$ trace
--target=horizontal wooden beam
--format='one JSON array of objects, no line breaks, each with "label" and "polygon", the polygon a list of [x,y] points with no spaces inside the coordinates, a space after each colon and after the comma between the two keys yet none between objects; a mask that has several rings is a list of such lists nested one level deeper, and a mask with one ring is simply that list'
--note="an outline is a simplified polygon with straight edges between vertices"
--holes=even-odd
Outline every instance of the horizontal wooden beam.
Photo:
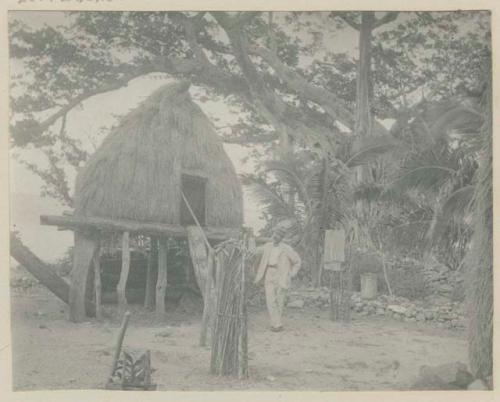
[{"label": "horizontal wooden beam", "polygon": [[[40,215],[40,224],[47,225],[73,230],[94,230],[106,232],[127,232],[153,236],[158,236],[187,237],[187,231],[185,227],[177,224],[153,223],[149,223],[127,220],[121,220],[97,217],[62,215]],[[203,228],[209,240],[223,240],[238,237],[240,230],[233,228],[211,227],[205,227]]]}]

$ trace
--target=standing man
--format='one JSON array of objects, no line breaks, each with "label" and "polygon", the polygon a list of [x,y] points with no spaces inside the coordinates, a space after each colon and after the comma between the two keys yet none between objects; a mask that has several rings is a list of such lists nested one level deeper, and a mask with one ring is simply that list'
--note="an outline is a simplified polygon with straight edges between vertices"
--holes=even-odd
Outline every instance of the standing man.
[{"label": "standing man", "polygon": [[279,332],[283,330],[282,317],[286,294],[291,282],[291,278],[295,276],[301,267],[301,260],[299,256],[292,247],[282,241],[286,234],[286,228],[282,226],[277,226],[274,231],[271,242],[265,244],[259,251],[263,252],[258,268],[254,283],[257,284],[264,278],[266,301],[271,323],[271,330],[274,332]]}]

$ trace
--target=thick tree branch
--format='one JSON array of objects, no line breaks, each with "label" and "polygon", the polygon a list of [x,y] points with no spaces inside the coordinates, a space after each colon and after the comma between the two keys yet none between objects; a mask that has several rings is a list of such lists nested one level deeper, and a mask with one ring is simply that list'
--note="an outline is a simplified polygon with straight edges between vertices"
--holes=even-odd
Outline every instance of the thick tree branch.
[{"label": "thick tree branch", "polygon": [[375,29],[381,26],[393,21],[398,17],[399,13],[400,12],[389,12],[384,15],[384,16],[380,18],[375,20],[373,27],[373,29]]},{"label": "thick tree branch", "polygon": [[211,62],[206,55],[203,49],[199,44],[197,38],[197,34],[200,28],[201,19],[198,15],[191,18],[182,13],[171,13],[171,18],[183,26],[187,40],[194,54],[193,60],[197,67],[197,71],[200,75],[203,82],[228,94],[234,93],[243,94],[248,93],[248,87],[242,78],[221,69]]},{"label": "thick tree branch", "polygon": [[259,46],[253,46],[249,48],[251,53],[259,56],[274,69],[275,73],[285,82],[289,88],[298,93],[305,98],[309,99],[318,104],[324,109],[326,113],[334,119],[339,121],[346,126],[352,128],[354,125],[354,115],[343,102],[330,92],[322,88],[309,83],[308,81],[278,59],[278,56],[267,49]]},{"label": "thick tree branch", "polygon": [[289,136],[309,143],[313,145],[329,146],[333,136],[333,128],[314,124],[310,119],[297,116],[296,109],[292,110],[284,101],[265,81],[250,58],[251,48],[247,41],[245,34],[238,25],[233,24],[230,16],[224,13],[213,13],[214,17],[227,34],[234,52],[235,57],[239,64],[250,90],[251,98],[250,107],[259,114],[280,133],[280,141],[282,148],[286,150]]},{"label": "thick tree branch", "polygon": [[155,66],[153,64],[141,66],[131,71],[120,79],[108,84],[103,84],[101,87],[86,91],[70,100],[67,104],[62,107],[56,112],[43,121],[38,124],[39,131],[42,132],[46,130],[55,123],[58,119],[63,117],[76,106],[82,102],[94,96],[116,90],[128,84],[128,82],[135,78],[155,71]]}]

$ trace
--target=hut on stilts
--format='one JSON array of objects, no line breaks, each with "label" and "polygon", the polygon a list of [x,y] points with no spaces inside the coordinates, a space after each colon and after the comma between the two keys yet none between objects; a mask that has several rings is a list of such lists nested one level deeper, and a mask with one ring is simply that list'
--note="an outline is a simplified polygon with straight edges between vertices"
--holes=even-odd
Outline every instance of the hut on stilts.
[{"label": "hut on stilts", "polygon": [[[113,130],[77,175],[74,198],[75,208],[72,214],[59,216],[42,216],[40,223],[74,231],[74,257],[69,296],[70,320],[77,322],[84,320],[90,313],[85,297],[93,283],[88,280],[92,267],[99,277],[99,249],[103,236],[118,232],[122,237],[122,266],[117,289],[119,305],[123,310],[127,303],[125,292],[130,265],[130,235],[142,235],[157,239],[158,251],[150,254],[149,259],[157,259],[158,271],[156,286],[151,287],[156,293],[156,313],[161,317],[165,310],[165,294],[167,283],[167,239],[171,237],[189,238],[190,256],[195,259],[207,254],[203,243],[191,228],[200,225],[208,241],[221,241],[237,235],[243,222],[241,186],[234,169],[210,121],[190,98],[188,81],[162,86],[126,117]],[[202,294],[204,289],[203,264],[193,260],[195,275]]]}]

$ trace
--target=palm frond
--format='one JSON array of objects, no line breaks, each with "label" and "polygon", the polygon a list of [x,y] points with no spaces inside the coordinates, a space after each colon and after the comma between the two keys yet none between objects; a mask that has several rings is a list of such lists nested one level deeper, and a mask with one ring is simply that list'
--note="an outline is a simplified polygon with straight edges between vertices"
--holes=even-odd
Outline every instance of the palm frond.
[{"label": "palm frond", "polygon": [[394,151],[400,144],[393,136],[372,136],[364,138],[354,145],[353,150],[353,154],[345,163],[346,166],[351,167],[365,165],[373,162],[382,155],[386,154],[391,151]]},{"label": "palm frond", "polygon": [[408,169],[403,169],[402,175],[388,185],[388,190],[395,192],[403,192],[417,189],[421,191],[438,191],[456,172],[452,169],[446,166],[440,165],[426,165]]},{"label": "palm frond", "polygon": [[309,211],[313,210],[312,209],[312,201],[309,196],[302,172],[296,168],[296,165],[292,163],[288,163],[284,161],[270,161],[266,163],[266,172],[276,172],[280,174],[282,181],[292,188],[296,190],[299,194],[303,202],[306,206]]},{"label": "palm frond", "polygon": [[464,218],[470,214],[473,202],[474,193],[475,185],[467,185],[457,190],[452,193],[443,201],[442,208],[443,214],[442,212],[443,218],[445,220],[453,219],[456,222],[463,222]]},{"label": "palm frond", "polygon": [[452,131],[457,134],[466,134],[479,136],[479,132],[483,121],[483,115],[478,111],[469,106],[461,105],[457,105],[457,106],[449,110],[443,114],[433,123],[431,128],[435,136],[436,137],[446,135]]},{"label": "palm frond", "polygon": [[376,201],[381,200],[382,194],[384,193],[384,189],[381,185],[374,183],[362,183],[355,187],[353,193],[354,201],[359,201],[372,202]]},{"label": "palm frond", "polygon": [[272,216],[283,218],[295,217],[295,212],[285,200],[281,194],[267,182],[262,178],[257,176],[246,174],[242,174],[241,177],[242,184],[251,188],[254,194],[267,209]]}]

